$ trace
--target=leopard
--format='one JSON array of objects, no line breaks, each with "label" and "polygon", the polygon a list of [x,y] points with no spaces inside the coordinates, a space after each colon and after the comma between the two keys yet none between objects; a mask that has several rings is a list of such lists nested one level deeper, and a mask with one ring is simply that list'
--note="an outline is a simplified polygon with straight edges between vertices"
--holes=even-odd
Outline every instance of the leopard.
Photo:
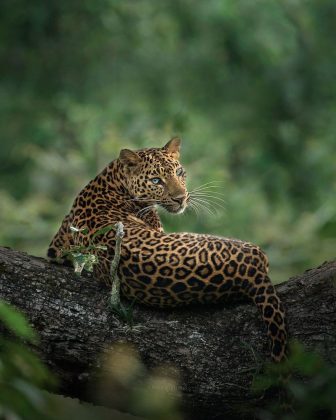
[{"label": "leopard", "polygon": [[[80,191],[48,248],[47,255],[50,261],[68,264],[68,258],[64,256],[64,250],[80,244],[87,245],[93,241],[102,244],[94,270],[94,277],[106,283],[111,284],[110,265],[115,253],[116,243],[116,230],[104,228],[120,222],[124,225],[124,234],[121,245],[120,259],[117,272],[122,296],[139,303],[158,308],[172,308],[194,304],[216,304],[241,295],[255,304],[261,314],[270,342],[270,354],[273,361],[280,362],[286,357],[287,329],[283,305],[268,275],[269,267],[268,257],[260,247],[246,241],[209,234],[181,232],[175,233],[165,233],[158,210],[162,208],[172,214],[182,214],[192,201],[192,194],[188,192],[186,171],[180,162],[181,138],[174,137],[162,147],[148,148],[138,150],[122,149],[117,157]],[[74,237],[70,227],[75,227],[79,233]]]}]

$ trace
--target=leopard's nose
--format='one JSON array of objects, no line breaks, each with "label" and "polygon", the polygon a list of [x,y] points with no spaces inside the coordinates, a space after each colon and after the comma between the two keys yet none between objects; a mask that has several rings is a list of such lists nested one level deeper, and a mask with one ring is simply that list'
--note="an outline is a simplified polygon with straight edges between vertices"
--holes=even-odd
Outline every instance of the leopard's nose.
[{"label": "leopard's nose", "polygon": [[172,196],[172,200],[180,205],[182,205],[185,199],[185,195],[183,194],[184,195],[180,195],[173,197]]}]

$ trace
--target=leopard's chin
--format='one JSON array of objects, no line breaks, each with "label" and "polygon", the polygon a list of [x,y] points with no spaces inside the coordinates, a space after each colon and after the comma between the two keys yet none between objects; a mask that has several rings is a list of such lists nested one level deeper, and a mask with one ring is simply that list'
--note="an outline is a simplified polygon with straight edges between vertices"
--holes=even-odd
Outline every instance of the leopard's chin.
[{"label": "leopard's chin", "polygon": [[182,214],[185,210],[187,206],[186,204],[178,205],[173,204],[171,205],[166,205],[168,204],[161,206],[170,213],[175,214]]}]

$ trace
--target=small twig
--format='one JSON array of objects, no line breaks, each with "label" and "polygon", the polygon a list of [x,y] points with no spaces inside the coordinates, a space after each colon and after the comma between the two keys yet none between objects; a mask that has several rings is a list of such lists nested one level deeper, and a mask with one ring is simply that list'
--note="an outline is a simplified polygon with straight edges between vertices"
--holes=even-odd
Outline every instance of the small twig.
[{"label": "small twig", "polygon": [[111,298],[110,300],[112,307],[118,307],[120,303],[120,280],[117,274],[117,270],[119,265],[121,250],[121,245],[122,239],[124,235],[124,227],[121,221],[115,224],[116,231],[115,236],[116,239],[115,252],[110,268],[110,273],[112,285],[111,292]]}]

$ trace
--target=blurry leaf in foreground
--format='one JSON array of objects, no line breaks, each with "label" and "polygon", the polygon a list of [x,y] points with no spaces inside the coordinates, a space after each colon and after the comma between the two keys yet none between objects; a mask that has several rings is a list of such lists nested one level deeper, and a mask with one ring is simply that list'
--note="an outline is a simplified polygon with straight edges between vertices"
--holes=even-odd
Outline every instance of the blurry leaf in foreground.
[{"label": "blurry leaf in foreground", "polygon": [[299,419],[312,420],[318,418],[333,419],[336,415],[336,365],[323,360],[317,353],[306,351],[302,345],[297,342],[293,342],[290,347],[289,358],[282,363],[278,364],[267,364],[263,373],[255,377],[251,388],[258,394],[271,389],[276,389],[275,398],[268,403],[268,405],[261,410],[257,410],[257,417],[263,420],[268,419],[293,420]]},{"label": "blurry leaf in foreground", "polygon": [[12,331],[16,335],[30,341],[36,341],[36,335],[35,333],[28,323],[25,317],[19,312],[6,303],[0,299],[0,319],[8,329]]},{"label": "blurry leaf in foreground", "polygon": [[28,323],[25,317],[14,308],[0,300],[0,319],[5,326],[18,337],[12,338],[0,337],[0,418],[13,419],[45,420],[50,418],[48,402],[40,388],[47,386],[50,388],[55,386],[56,382],[54,378],[40,360],[37,355],[20,342],[20,337],[36,344],[37,338],[35,333]]},{"label": "blurry leaf in foreground", "polygon": [[156,420],[181,420],[182,418],[178,410],[180,396],[177,378],[176,370],[168,366],[162,366],[154,371],[149,372],[141,361],[138,353],[132,346],[123,343],[113,347],[104,357],[102,372],[102,378],[98,388],[97,398],[102,402],[118,409],[127,411],[146,418]]}]

